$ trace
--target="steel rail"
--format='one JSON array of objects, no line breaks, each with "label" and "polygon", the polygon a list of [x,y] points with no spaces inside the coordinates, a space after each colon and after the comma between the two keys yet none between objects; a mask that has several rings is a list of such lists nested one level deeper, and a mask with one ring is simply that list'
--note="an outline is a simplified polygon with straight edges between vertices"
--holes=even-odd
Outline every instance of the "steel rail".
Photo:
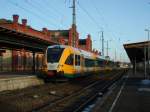
[{"label": "steel rail", "polygon": [[102,90],[98,90],[100,91],[98,92],[94,95],[92,96],[86,101],[82,104],[76,109],[71,112],[81,112],[83,109],[84,108],[99,96],[99,93],[103,93],[100,95],[104,95],[104,93],[106,93],[108,88],[118,80],[121,78],[124,73],[125,72],[121,73],[123,72],[119,73],[118,73],[116,77],[113,77],[113,78],[110,82],[106,82],[105,84],[102,85],[106,85],[100,89]]},{"label": "steel rail", "polygon": [[[60,102],[70,101],[70,100],[75,98],[76,97],[77,97],[83,93],[86,93],[86,91],[92,88],[97,85],[100,85],[101,82],[101,85],[99,89],[102,89],[100,90],[95,90],[96,94],[95,93],[91,95],[93,96],[91,97],[86,101],[88,102],[85,102],[78,107],[78,108],[73,111],[74,112],[80,112],[78,111],[82,109],[80,108],[82,108],[88,103],[94,99],[98,95],[99,91],[104,92],[109,86],[110,88],[110,84],[111,86],[115,81],[106,82],[103,80],[99,80],[95,82],[80,90],[75,93],[65,97],[65,96],[62,98],[56,101],[48,103],[44,105],[41,105],[43,106],[37,108],[32,111],[33,112],[42,112],[46,110],[51,110],[54,108],[52,107],[57,107],[56,110],[57,109],[61,107],[57,106],[59,107],[56,106],[58,105],[63,103]],[[118,75],[114,75],[117,76],[121,73],[116,74]],[[63,105],[60,106],[65,107],[65,105],[61,106]],[[117,77],[113,77],[113,79],[115,78]]]}]

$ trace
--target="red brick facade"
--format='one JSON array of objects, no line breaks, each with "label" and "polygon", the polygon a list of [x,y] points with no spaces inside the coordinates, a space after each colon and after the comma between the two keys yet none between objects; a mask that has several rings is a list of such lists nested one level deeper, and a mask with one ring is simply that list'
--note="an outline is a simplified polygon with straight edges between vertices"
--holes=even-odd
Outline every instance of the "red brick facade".
[{"label": "red brick facade", "polygon": [[0,26],[5,28],[17,31],[28,35],[43,39],[49,41],[50,41],[50,32],[47,32],[49,31],[45,28],[44,27],[42,31],[40,31],[36,30],[27,25],[27,20],[26,19],[22,19],[22,24],[18,23],[19,16],[17,15],[13,15],[13,21],[10,21],[5,19],[1,19],[0,22]]},{"label": "red brick facade", "polygon": [[[46,28],[44,28],[40,31],[34,29],[27,24],[27,19],[22,19],[22,23],[20,25],[19,21],[18,23],[19,17],[18,15],[13,15],[13,21],[4,19],[0,19],[0,26],[11,30],[15,30],[15,31],[39,38],[47,41],[59,43],[65,45],[72,45],[73,35],[73,27],[72,27],[67,30],[49,30]],[[22,49],[18,50],[15,50],[9,51],[10,58],[12,55],[11,62],[10,62],[12,66],[12,71],[24,70],[28,70],[32,69],[32,63],[29,62],[32,62],[32,53],[28,51],[26,51]],[[87,35],[87,37],[85,40],[85,44],[79,44],[80,39],[79,38],[79,34],[76,29],[76,27],[74,27],[75,29],[75,38],[76,36],[75,45],[78,48],[80,48],[90,52],[94,52],[92,50],[92,45],[91,36],[89,35]],[[41,62],[37,61],[37,65],[40,63],[42,63],[42,54],[36,54],[37,60],[41,60],[39,61]],[[0,56],[2,57],[4,53],[6,56],[7,52],[1,52],[0,50]],[[98,52],[96,50],[94,53],[98,54]],[[7,68],[7,67],[8,66],[4,67]],[[37,67],[38,69],[38,66]]]},{"label": "red brick facade", "polygon": [[[92,49],[92,45],[91,36],[89,35],[88,34],[86,39],[79,39],[79,34],[76,29],[76,27],[75,25],[73,29],[73,26],[67,30],[49,30],[46,28],[44,28],[40,31],[34,29],[27,25],[27,19],[22,19],[22,23],[20,25],[19,21],[18,23],[19,17],[18,15],[13,15],[13,21],[8,20],[4,19],[0,19],[0,26],[8,29],[17,31],[18,32],[26,34],[30,36],[34,36],[34,37],[42,39],[48,41],[58,43],[65,45],[73,45],[73,41],[72,43],[73,37],[73,30],[75,30],[75,34],[74,34],[76,38],[75,42],[75,46],[76,48],[80,48],[87,51],[92,52],[96,54],[100,54],[99,53],[98,51],[93,51]],[[5,50],[0,49],[0,71],[32,71],[33,63],[33,53],[28,51],[23,50],[25,49],[20,49],[14,50],[16,49],[10,50]],[[36,65],[36,70],[38,70],[41,68],[43,61],[43,54],[36,53],[35,55],[36,59],[35,61]],[[82,42],[80,44],[80,41],[84,41]]]},{"label": "red brick facade", "polygon": [[[1,19],[0,22],[0,26],[6,28],[20,32],[28,35],[36,37],[42,39],[49,41],[52,41],[57,42],[61,44],[70,45],[70,46],[72,45],[73,35],[73,27],[69,28],[69,30],[48,30],[47,28],[43,28],[42,31],[39,31],[34,29],[28,25],[27,24],[27,19],[22,19],[22,23],[20,25],[19,21],[18,23],[19,17],[18,15],[13,15],[13,21],[8,20],[4,19]],[[84,50],[91,51],[92,51],[92,44],[91,37],[89,34],[86,39],[86,48],[85,46]],[[75,42],[75,46],[78,48],[82,48],[81,46],[83,45],[79,45],[79,34],[76,30],[76,26],[75,28],[75,35],[76,39]],[[54,36],[55,39],[51,39],[52,37],[51,33],[58,33],[60,34],[57,36],[59,37]],[[60,33],[64,33],[62,32],[67,31],[67,36],[65,36],[61,34]]]}]

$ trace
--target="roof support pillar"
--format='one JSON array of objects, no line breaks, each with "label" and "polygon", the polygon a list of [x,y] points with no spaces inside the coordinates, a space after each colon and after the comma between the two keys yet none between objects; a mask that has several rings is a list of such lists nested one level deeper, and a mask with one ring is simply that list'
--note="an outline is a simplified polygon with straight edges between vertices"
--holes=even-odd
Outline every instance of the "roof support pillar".
[{"label": "roof support pillar", "polygon": [[136,63],[137,65],[136,60],[136,55],[134,58],[134,73],[136,76],[136,65],[137,67]]},{"label": "roof support pillar", "polygon": [[147,72],[147,68],[146,55],[146,47],[144,47],[144,74],[146,79]]},{"label": "roof support pillar", "polygon": [[35,65],[35,52],[33,50],[33,62],[32,73],[35,74],[35,68],[36,70]]},{"label": "roof support pillar", "polygon": [[12,57],[11,55],[12,61],[12,72],[15,72],[16,69],[15,69],[17,65],[16,60],[16,52],[13,48],[12,50]]}]

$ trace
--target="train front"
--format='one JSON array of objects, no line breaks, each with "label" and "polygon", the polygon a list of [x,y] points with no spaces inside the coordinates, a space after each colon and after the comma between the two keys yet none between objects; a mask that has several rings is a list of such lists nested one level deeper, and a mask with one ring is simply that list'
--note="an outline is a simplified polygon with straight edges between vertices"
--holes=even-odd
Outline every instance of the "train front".
[{"label": "train front", "polygon": [[52,46],[48,47],[46,54],[46,76],[47,78],[54,77],[57,75],[57,70],[59,63],[59,61],[61,57],[64,50],[64,48],[62,48],[62,47],[58,45],[59,46]]}]

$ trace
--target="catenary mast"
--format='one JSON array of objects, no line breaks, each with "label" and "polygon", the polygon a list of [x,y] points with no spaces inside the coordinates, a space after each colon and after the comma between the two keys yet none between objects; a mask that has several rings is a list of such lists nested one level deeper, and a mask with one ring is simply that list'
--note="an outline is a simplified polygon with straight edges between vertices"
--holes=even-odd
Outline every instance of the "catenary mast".
[{"label": "catenary mast", "polygon": [[75,4],[76,0],[73,0],[72,11],[72,31],[73,29],[72,38],[72,46],[75,47],[76,47],[76,2]]}]

